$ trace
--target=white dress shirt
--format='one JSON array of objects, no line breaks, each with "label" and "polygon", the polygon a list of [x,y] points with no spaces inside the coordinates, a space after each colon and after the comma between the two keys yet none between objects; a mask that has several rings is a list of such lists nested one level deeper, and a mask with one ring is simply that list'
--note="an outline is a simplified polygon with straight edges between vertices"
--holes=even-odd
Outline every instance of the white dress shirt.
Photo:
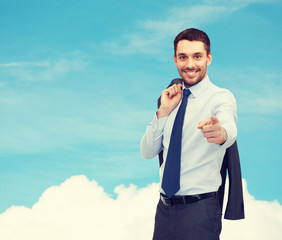
[{"label": "white dress shirt", "polygon": [[[237,121],[236,108],[236,100],[230,91],[218,87],[211,83],[208,77],[197,84],[189,88],[191,92],[189,96],[183,125],[182,141],[181,160],[180,189],[175,195],[191,195],[217,191],[221,183],[221,177],[220,172],[223,159],[226,149],[235,142],[237,135],[237,130],[235,122]],[[162,183],[162,178],[173,125],[178,109],[181,103],[171,112],[169,116],[158,119],[156,115],[151,123],[147,127],[146,132],[141,141],[141,153],[144,159],[149,159],[154,158],[157,154],[163,150],[163,157],[164,161],[160,168],[160,192],[165,193],[161,187]],[[199,121],[206,119],[210,119],[211,115],[215,116],[219,119],[221,126],[227,131],[227,140],[223,145],[219,145],[212,143],[208,143],[201,130],[197,128]]]}]

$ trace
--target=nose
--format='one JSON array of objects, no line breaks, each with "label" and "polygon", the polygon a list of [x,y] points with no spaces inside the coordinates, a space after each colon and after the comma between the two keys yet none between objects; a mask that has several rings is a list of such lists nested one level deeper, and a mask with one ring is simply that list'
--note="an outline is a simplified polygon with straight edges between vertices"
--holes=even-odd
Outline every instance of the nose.
[{"label": "nose", "polygon": [[195,64],[193,59],[191,58],[187,58],[186,65],[185,67],[191,69],[195,67]]}]

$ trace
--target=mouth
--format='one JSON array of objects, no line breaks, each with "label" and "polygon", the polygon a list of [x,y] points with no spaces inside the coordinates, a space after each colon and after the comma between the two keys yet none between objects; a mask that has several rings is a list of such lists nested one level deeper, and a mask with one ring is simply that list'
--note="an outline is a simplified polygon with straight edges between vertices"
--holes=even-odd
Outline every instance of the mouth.
[{"label": "mouth", "polygon": [[183,71],[187,77],[191,78],[195,77],[197,73],[199,70],[195,70],[197,69],[193,70],[183,70]]}]

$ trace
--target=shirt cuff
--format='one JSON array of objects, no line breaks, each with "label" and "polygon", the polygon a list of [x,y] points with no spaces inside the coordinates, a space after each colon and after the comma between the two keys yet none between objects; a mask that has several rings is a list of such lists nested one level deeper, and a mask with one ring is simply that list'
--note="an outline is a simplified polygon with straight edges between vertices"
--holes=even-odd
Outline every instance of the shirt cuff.
[{"label": "shirt cuff", "polygon": [[222,126],[225,130],[227,134],[227,138],[224,144],[220,145],[221,147],[226,148],[230,147],[235,141],[237,137],[237,129],[235,123],[234,124],[232,123],[225,123],[227,124],[223,124]]}]

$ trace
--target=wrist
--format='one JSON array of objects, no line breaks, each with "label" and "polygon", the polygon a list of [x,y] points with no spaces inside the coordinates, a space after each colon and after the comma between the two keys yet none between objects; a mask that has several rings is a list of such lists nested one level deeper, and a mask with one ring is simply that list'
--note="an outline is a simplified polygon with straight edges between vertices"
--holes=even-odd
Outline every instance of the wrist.
[{"label": "wrist", "polygon": [[168,109],[160,107],[157,112],[157,115],[158,119],[165,117],[166,117],[170,114],[171,110],[170,112]]},{"label": "wrist", "polygon": [[220,145],[222,145],[226,142],[227,138],[227,133],[225,129],[223,127],[222,130],[222,139]]}]

